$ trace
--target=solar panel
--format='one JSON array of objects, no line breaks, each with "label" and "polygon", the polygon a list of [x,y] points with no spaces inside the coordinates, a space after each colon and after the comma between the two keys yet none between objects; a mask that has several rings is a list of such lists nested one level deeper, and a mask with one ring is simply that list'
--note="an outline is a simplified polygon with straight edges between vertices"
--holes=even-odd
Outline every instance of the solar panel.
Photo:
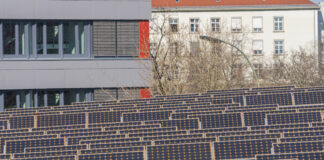
[{"label": "solar panel", "polygon": [[199,118],[200,122],[201,120],[202,128],[214,128],[233,127],[238,127],[242,126],[241,118],[241,114],[239,113],[233,113],[229,114],[223,114],[205,115],[201,115],[189,116],[192,118]]},{"label": "solar panel", "polygon": [[85,124],[85,114],[83,113],[79,114],[71,114],[55,115],[51,115],[37,116],[37,127],[46,127],[51,126],[68,125]]},{"label": "solar panel", "polygon": [[23,158],[42,157],[59,156],[73,155],[77,155],[77,151],[58,151],[54,152],[40,152],[30,153],[26,153],[14,154],[14,158]]},{"label": "solar panel", "polygon": [[324,147],[324,141],[315,141],[313,142],[298,142],[282,143],[274,144],[273,146],[275,154],[276,153],[287,153],[304,152],[308,152],[323,151]]},{"label": "solar panel", "polygon": [[265,139],[261,140],[252,140],[238,141],[218,142],[214,142],[215,159],[226,159],[253,158],[258,154],[267,154],[271,153],[272,143],[276,143],[278,141],[275,139]]},{"label": "solar panel", "polygon": [[129,152],[144,151],[144,147],[122,147],[118,148],[108,148],[98,149],[94,149],[80,150],[81,154],[92,154],[105,153],[120,152]]},{"label": "solar panel", "polygon": [[92,112],[94,113],[89,113],[89,122],[90,124],[94,123],[98,123],[113,122],[120,122],[121,120],[121,116],[122,112]]},{"label": "solar panel", "polygon": [[64,145],[64,139],[62,138],[57,138],[53,139],[44,139],[30,140],[26,140],[8,141],[6,143],[6,152],[9,153],[23,153],[25,148],[28,147],[45,146],[51,146]]},{"label": "solar panel", "polygon": [[267,118],[268,124],[280,124],[297,123],[314,122],[318,122],[322,121],[321,114],[320,112],[307,112],[303,113],[298,113],[280,114],[271,114],[267,115]]},{"label": "solar panel", "polygon": [[34,117],[32,116],[28,116],[24,117],[10,117],[9,120],[10,125],[10,129],[26,128],[33,128],[34,126]]},{"label": "solar panel", "polygon": [[98,154],[82,155],[78,156],[78,159],[81,160],[100,159],[118,160],[144,160],[144,153],[142,152],[128,152],[124,153],[112,153]]},{"label": "solar panel", "polygon": [[162,120],[169,119],[171,112],[172,111],[162,111],[158,112],[150,112],[134,113],[127,113],[123,114],[123,119],[125,122],[132,121],[138,121],[155,120]]},{"label": "solar panel", "polygon": [[297,153],[281,154],[263,155],[258,155],[256,156],[256,160],[272,160],[277,159],[275,160],[283,159],[281,160],[294,159],[311,160],[317,160],[324,159],[324,152],[310,152],[308,153]]},{"label": "solar panel", "polygon": [[229,136],[221,136],[219,137],[219,141],[233,141],[242,140],[259,139],[270,139],[279,138],[282,136],[279,134],[255,134],[253,135],[245,135]]},{"label": "solar panel", "polygon": [[67,140],[69,145],[72,145],[79,144],[81,140],[88,140],[103,139],[109,139],[113,138],[111,139],[118,138],[125,138],[125,135],[120,135],[122,134],[116,135],[109,135],[103,134],[105,135],[99,135],[85,136],[71,137],[67,138],[69,139]]},{"label": "solar panel", "polygon": [[76,150],[87,149],[87,145],[68,145],[64,146],[53,146],[37,147],[26,147],[25,149],[25,153],[42,152],[48,152],[63,151]]},{"label": "solar panel", "polygon": [[210,143],[193,143],[195,144],[190,144],[170,145],[150,146],[147,147],[147,153],[148,159],[171,160],[187,159],[194,160],[200,160],[204,159],[205,160],[212,159],[211,154]]},{"label": "solar panel", "polygon": [[292,103],[292,98],[290,93],[285,93],[283,94],[274,94],[256,95],[246,96],[246,104],[249,105],[254,105],[271,104],[287,105],[291,105]]},{"label": "solar panel", "polygon": [[317,104],[324,103],[324,91],[320,91],[318,92],[308,92],[294,93],[295,102],[297,105],[302,104]]},{"label": "solar panel", "polygon": [[178,130],[182,130],[195,129],[199,129],[199,120],[197,119],[172,119],[174,120],[169,120],[155,121],[151,121],[145,122],[145,124],[150,123],[160,123],[162,127],[177,127]]}]

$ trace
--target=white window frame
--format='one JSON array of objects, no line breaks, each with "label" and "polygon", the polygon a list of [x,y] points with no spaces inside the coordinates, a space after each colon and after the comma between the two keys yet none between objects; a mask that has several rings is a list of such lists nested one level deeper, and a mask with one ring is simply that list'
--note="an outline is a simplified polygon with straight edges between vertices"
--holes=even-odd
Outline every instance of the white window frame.
[{"label": "white window frame", "polygon": [[[252,28],[253,32],[257,32],[255,33],[259,32],[263,32],[263,17],[252,17]],[[256,27],[255,20],[256,19],[261,19],[261,26],[260,27]]]},{"label": "white window frame", "polygon": [[[178,32],[178,28],[179,20],[178,18],[171,18],[169,19],[170,31],[173,32]],[[173,27],[174,25],[175,27],[176,28]]]},{"label": "white window frame", "polygon": [[199,30],[199,18],[191,18],[189,19],[190,27],[190,32],[193,33],[197,33]]},{"label": "white window frame", "polygon": [[[284,17],[282,16],[274,16],[273,21],[274,32],[283,32],[284,30]],[[281,21],[275,19],[280,18],[281,18]]]},{"label": "white window frame", "polygon": [[[284,54],[284,42],[285,44],[284,40],[283,40],[277,39],[279,40],[274,40],[274,54],[276,55],[280,55]],[[278,42],[281,42],[281,44],[276,43]]]},{"label": "white window frame", "polygon": [[217,17],[213,17],[212,19],[211,17],[211,30],[214,32],[218,32],[219,34],[220,30],[220,23],[221,19]]},{"label": "white window frame", "polygon": [[[231,31],[234,33],[238,33],[242,32],[242,17],[232,17],[231,20]],[[236,24],[234,26],[233,21],[234,20],[236,19],[236,20],[240,20],[240,23],[238,28]]]},{"label": "white window frame", "polygon": [[[263,47],[264,43],[263,45],[263,40],[253,40],[252,44],[253,48],[253,54],[256,55],[263,55],[263,51],[264,45]],[[254,48],[257,47],[255,45],[257,44],[254,44],[258,42],[261,42],[262,43],[261,48],[256,49],[258,48]]]}]

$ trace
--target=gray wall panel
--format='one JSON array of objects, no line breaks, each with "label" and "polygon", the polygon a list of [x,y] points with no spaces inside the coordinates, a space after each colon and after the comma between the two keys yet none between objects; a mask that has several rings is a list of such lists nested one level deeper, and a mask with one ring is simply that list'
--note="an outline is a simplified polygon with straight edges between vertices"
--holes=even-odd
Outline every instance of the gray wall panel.
[{"label": "gray wall panel", "polygon": [[150,60],[121,59],[111,60],[108,59],[104,60],[97,60],[53,61],[2,61],[0,64],[0,90],[23,89],[39,89],[62,88],[105,88],[128,87],[146,87],[150,85]]},{"label": "gray wall panel", "polygon": [[102,19],[104,20],[115,19],[132,20],[130,19],[144,20],[148,20],[151,15],[151,0],[0,0],[0,19],[71,19],[98,20]]}]

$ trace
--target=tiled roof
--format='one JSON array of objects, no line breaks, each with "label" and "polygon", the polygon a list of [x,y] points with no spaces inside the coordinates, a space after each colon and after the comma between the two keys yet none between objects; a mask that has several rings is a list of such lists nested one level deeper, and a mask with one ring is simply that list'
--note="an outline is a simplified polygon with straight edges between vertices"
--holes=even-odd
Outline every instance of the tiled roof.
[{"label": "tiled roof", "polygon": [[221,6],[257,6],[278,5],[315,5],[315,3],[314,3],[309,0],[219,0],[219,2],[216,1],[218,0],[178,0],[178,2],[175,1],[177,0],[152,0],[152,7],[155,8],[176,7],[200,7]]}]

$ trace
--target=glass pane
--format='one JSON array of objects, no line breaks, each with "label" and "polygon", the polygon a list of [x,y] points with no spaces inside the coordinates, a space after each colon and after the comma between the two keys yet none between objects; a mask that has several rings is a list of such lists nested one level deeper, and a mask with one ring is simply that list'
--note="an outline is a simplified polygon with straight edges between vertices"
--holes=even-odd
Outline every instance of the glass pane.
[{"label": "glass pane", "polygon": [[38,54],[42,54],[44,53],[43,48],[43,23],[41,22],[39,23],[37,23],[37,52]]},{"label": "glass pane", "polygon": [[59,23],[55,22],[48,22],[47,25],[47,54],[58,54],[59,44],[58,46],[59,30]]},{"label": "glass pane", "polygon": [[44,93],[45,95],[44,91],[38,91],[37,95],[38,97],[38,105],[39,107],[44,106]]},{"label": "glass pane", "polygon": [[7,91],[4,95],[4,100],[5,104],[4,102],[4,107],[5,109],[12,108],[17,108],[16,99],[16,92],[10,91],[8,93]]},{"label": "glass pane", "polygon": [[84,22],[79,22],[78,26],[79,28],[78,27],[79,31],[79,52],[80,54],[84,54],[85,48],[85,35],[84,30],[85,32],[85,27]]},{"label": "glass pane", "polygon": [[3,42],[4,50],[4,54],[15,54],[15,45],[16,41],[15,34],[15,23],[11,21],[5,21],[3,24]]},{"label": "glass pane", "polygon": [[48,91],[48,106],[58,106],[60,103],[60,92],[58,91]]},{"label": "glass pane", "polygon": [[64,105],[70,105],[74,102],[76,102],[76,92],[73,90],[69,91],[64,91]]},{"label": "glass pane", "polygon": [[25,53],[25,26],[23,22],[20,22],[19,25],[19,53],[20,55],[24,55]]},{"label": "glass pane", "polygon": [[20,108],[26,108],[26,95],[25,91],[20,91],[19,96],[20,94],[20,101],[19,99],[20,103]]},{"label": "glass pane", "polygon": [[63,37],[63,50],[65,54],[75,54],[76,50],[75,45],[75,23],[73,22],[65,22],[63,25],[63,32],[64,30]]},{"label": "glass pane", "polygon": [[86,94],[85,90],[80,90],[79,93],[79,102],[85,102],[86,100]]},{"label": "glass pane", "polygon": [[29,38],[28,36],[28,42],[29,54],[32,55],[33,53],[33,48],[32,43],[33,45],[33,41],[32,38],[33,40],[32,36],[33,38],[32,30],[32,25],[30,24],[28,24],[28,34]]}]

